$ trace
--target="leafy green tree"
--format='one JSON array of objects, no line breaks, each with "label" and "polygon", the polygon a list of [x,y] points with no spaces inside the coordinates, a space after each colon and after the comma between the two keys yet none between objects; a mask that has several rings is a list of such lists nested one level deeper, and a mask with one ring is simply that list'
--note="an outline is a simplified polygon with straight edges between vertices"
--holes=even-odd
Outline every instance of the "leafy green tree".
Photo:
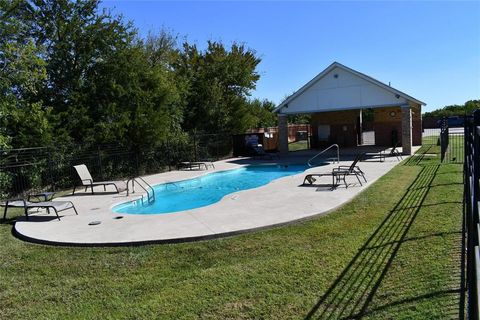
[{"label": "leafy green tree", "polygon": [[97,101],[91,101],[92,91],[101,90],[93,85],[91,75],[98,76],[97,69],[121,50],[127,48],[134,36],[134,32],[130,25],[124,23],[119,17],[113,16],[106,12],[98,13],[98,0],[79,0],[74,2],[66,0],[30,0],[25,8],[19,12],[21,19],[28,22],[30,26],[28,33],[35,41],[37,46],[45,47],[45,55],[47,78],[39,95],[46,104],[52,107],[52,113],[58,136],[67,136],[76,141],[85,141],[90,142],[96,140],[97,134],[101,137],[108,134],[95,132],[95,124],[104,120],[101,108]]},{"label": "leafy green tree", "polygon": [[277,115],[273,111],[275,108],[275,104],[268,100],[252,99],[254,100],[249,101],[247,110],[244,109],[245,115],[249,117],[250,121],[245,120],[240,122],[247,124],[249,122],[249,128],[259,128],[272,127],[277,125]]},{"label": "leafy green tree", "polygon": [[185,135],[182,130],[183,114],[186,102],[185,98],[188,93],[188,86],[184,78],[179,76],[174,67],[176,63],[179,59],[181,54],[177,44],[177,36],[165,30],[161,30],[158,34],[149,33],[143,44],[150,68],[160,74],[164,80],[162,83],[168,92],[168,97],[166,105],[168,116],[169,114],[168,124],[166,128],[166,135],[170,141],[177,139],[184,139]]},{"label": "leafy green tree", "polygon": [[154,145],[166,139],[171,128],[180,126],[182,114],[177,102],[180,99],[173,80],[173,70],[169,65],[174,58],[174,44],[165,33],[156,38],[151,37],[144,42],[136,38],[136,31],[130,23],[125,23],[121,17],[113,15],[107,11],[99,12],[99,0],[79,0],[75,1],[61,0],[30,0],[16,14],[22,20],[28,22],[29,28],[24,33],[33,39],[38,47],[44,47],[46,52],[41,56],[45,59],[46,78],[38,96],[52,109],[51,118],[56,130],[57,140],[91,143],[119,142],[139,148]]},{"label": "leafy green tree", "polygon": [[94,117],[101,120],[94,123],[94,130],[102,134],[99,138],[103,141],[121,141],[125,144],[140,148],[153,147],[168,138],[170,132],[178,126],[180,115],[175,114],[178,108],[176,107],[178,98],[174,86],[171,82],[171,76],[161,65],[153,66],[148,63],[148,54],[140,42],[130,48],[119,51],[110,59],[105,61],[96,69],[97,75],[90,77],[91,81],[87,87],[96,89],[89,92],[89,100],[96,101],[98,114]]},{"label": "leafy green tree", "polygon": [[461,116],[465,114],[470,115],[474,111],[480,108],[480,100],[469,100],[463,105],[451,105],[429,112],[424,113],[423,117],[442,117],[457,116]]},{"label": "leafy green tree", "polygon": [[295,124],[309,124],[311,121],[311,115],[309,114],[296,114],[294,115],[289,115],[288,118],[288,123]]},{"label": "leafy green tree", "polygon": [[259,77],[256,68],[260,61],[253,51],[240,44],[234,43],[228,51],[222,43],[209,41],[207,49],[203,52],[199,51],[195,45],[184,44],[182,53],[179,60],[175,66],[179,76],[183,78],[188,87],[188,92],[185,98],[185,106],[183,128],[188,131],[197,130],[208,132],[242,132],[251,125],[251,121],[247,119],[244,112],[248,110],[248,102],[247,98],[255,87]]},{"label": "leafy green tree", "polygon": [[22,36],[28,26],[15,15],[15,11],[25,6],[24,1],[10,1],[0,0],[0,123],[0,148],[15,147],[21,147],[47,144],[51,138],[51,132],[48,120],[49,109],[43,107],[42,101],[37,97],[38,91],[46,77],[45,63],[41,58],[42,52],[40,48],[36,47],[31,38]]},{"label": "leafy green tree", "polygon": [[203,132],[244,132],[247,128],[273,125],[277,118],[272,114],[273,104],[266,101],[250,101],[249,96],[259,78],[256,68],[260,62],[254,51],[236,43],[227,48],[222,44],[210,41],[205,51],[198,50],[196,46],[185,43],[179,50],[176,37],[165,31],[150,35],[144,40],[138,39],[133,25],[107,11],[99,11],[99,0],[1,0],[1,58],[4,63],[0,81],[2,91],[1,110],[0,146],[8,146],[14,139],[19,147],[35,143],[44,144],[51,140],[54,131],[55,142],[83,142],[89,144],[104,142],[118,142],[140,148],[150,147],[175,138],[185,139],[185,133],[195,130]]}]

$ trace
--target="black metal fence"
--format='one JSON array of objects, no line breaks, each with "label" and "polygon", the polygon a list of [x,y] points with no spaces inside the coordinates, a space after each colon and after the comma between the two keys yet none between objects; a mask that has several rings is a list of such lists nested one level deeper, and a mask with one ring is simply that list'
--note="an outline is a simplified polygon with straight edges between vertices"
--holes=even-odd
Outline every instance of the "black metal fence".
[{"label": "black metal fence", "polygon": [[449,145],[449,132],[448,123],[445,117],[441,120],[440,131],[440,152],[441,162],[444,162],[446,153]]},{"label": "black metal fence", "polygon": [[138,148],[112,144],[91,146],[83,145],[66,145],[30,148],[0,150],[0,198],[12,197],[40,191],[54,191],[69,188],[78,182],[73,166],[81,163],[86,164],[95,180],[115,179],[155,173],[172,170],[181,161],[217,160],[231,156],[232,146],[232,139],[230,134],[193,134],[183,139],[176,139],[176,143],[170,142],[160,144],[153,148]]},{"label": "black metal fence", "polygon": [[423,153],[436,154],[440,155],[441,162],[446,163],[463,163],[464,159],[464,127],[452,126],[446,117],[437,122],[437,128],[424,128],[422,134],[422,139]]},{"label": "black metal fence", "polygon": [[441,143],[445,145],[441,153],[442,158],[442,162],[447,163],[464,163],[464,153],[465,149],[464,138],[464,126],[458,126],[450,124],[447,119],[443,119],[442,121],[445,131],[443,137],[441,134]]},{"label": "black metal fence", "polygon": [[464,135],[464,143],[465,147],[464,160],[464,227],[466,234],[466,248],[467,266],[466,275],[467,297],[467,310],[469,319],[479,319],[479,294],[478,289],[480,285],[480,261],[479,238],[480,227],[479,220],[479,206],[480,196],[479,192],[480,166],[480,110],[477,110],[472,117],[465,118]]}]

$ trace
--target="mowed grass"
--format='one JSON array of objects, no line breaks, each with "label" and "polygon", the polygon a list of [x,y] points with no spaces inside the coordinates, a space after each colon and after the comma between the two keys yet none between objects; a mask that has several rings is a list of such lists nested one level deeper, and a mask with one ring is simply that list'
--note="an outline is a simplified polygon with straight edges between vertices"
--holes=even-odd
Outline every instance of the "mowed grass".
[{"label": "mowed grass", "polygon": [[308,141],[306,140],[300,140],[302,141],[298,141],[290,143],[289,144],[289,151],[307,150],[309,149]]},{"label": "mowed grass", "polygon": [[443,165],[422,161],[415,165],[399,165],[352,201],[330,214],[297,224],[233,237],[193,243],[114,248],[67,248],[36,245],[23,242],[11,236],[11,223],[0,224],[0,319],[291,319],[318,318],[423,319],[458,318],[460,301],[462,193],[462,166],[457,164]]},{"label": "mowed grass", "polygon": [[435,134],[437,135],[423,136],[422,139],[422,144],[423,146],[428,145],[439,145],[439,134]]},{"label": "mowed grass", "polygon": [[[464,154],[464,135],[459,133],[450,133],[449,136],[449,143],[447,151],[445,155],[445,162],[463,162]],[[422,138],[422,147],[417,151],[417,155],[428,154],[440,154],[441,150],[439,136],[435,135],[436,136],[427,136]]]}]

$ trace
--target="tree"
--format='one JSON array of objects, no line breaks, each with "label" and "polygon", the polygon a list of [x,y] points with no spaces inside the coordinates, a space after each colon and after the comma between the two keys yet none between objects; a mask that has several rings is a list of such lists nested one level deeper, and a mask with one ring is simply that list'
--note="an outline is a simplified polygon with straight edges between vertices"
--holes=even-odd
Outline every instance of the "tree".
[{"label": "tree", "polygon": [[34,142],[46,145],[54,136],[55,143],[71,142],[91,144],[117,142],[137,148],[150,147],[178,137],[183,140],[186,132],[194,130],[211,133],[218,132],[243,132],[250,127],[273,125],[276,119],[271,112],[274,104],[248,99],[259,78],[256,68],[260,61],[254,51],[236,43],[227,48],[221,43],[209,41],[206,51],[199,51],[196,46],[184,43],[182,49],[177,48],[177,37],[165,31],[149,35],[145,40],[139,39],[133,25],[108,11],[98,11],[99,0],[0,0],[1,7],[0,54],[3,69],[0,79],[2,93],[1,108],[0,147],[4,147],[16,140],[15,146],[31,146]]},{"label": "tree", "polygon": [[461,116],[465,114],[470,115],[474,111],[480,108],[480,100],[469,100],[463,105],[451,105],[429,112],[424,113],[423,117],[442,117],[457,116]]},{"label": "tree", "polygon": [[91,100],[92,92],[99,89],[91,84],[95,83],[89,76],[99,74],[95,71],[120,51],[128,47],[134,36],[134,32],[130,25],[124,23],[120,17],[112,16],[107,12],[97,13],[99,0],[79,0],[74,2],[66,0],[57,1],[53,0],[31,0],[24,10],[20,11],[21,18],[29,23],[30,27],[28,33],[35,41],[37,46],[45,47],[44,58],[46,62],[47,78],[39,95],[46,104],[52,107],[52,113],[57,136],[67,136],[77,142],[91,142],[96,140],[97,135],[101,137],[108,135],[94,130],[95,124],[105,119],[98,101]]},{"label": "tree", "polygon": [[188,86],[184,78],[179,76],[174,67],[179,58],[181,53],[177,45],[177,36],[165,30],[162,30],[157,34],[150,32],[143,43],[148,61],[151,69],[156,69],[158,73],[163,75],[163,85],[168,89],[169,98],[166,106],[169,117],[169,123],[166,132],[169,140],[176,139],[185,139],[182,129],[183,114],[186,102],[186,97],[188,93]]},{"label": "tree", "polygon": [[205,52],[199,51],[195,45],[184,44],[182,53],[179,60],[175,66],[176,71],[184,80],[188,87],[185,106],[183,128],[188,131],[193,130],[199,130],[207,132],[241,132],[249,127],[249,121],[245,120],[246,116],[243,112],[248,112],[248,102],[247,98],[255,87],[259,77],[256,68],[260,61],[252,50],[248,49],[243,45],[234,43],[228,51],[222,43],[209,41]]},{"label": "tree", "polygon": [[61,0],[30,0],[16,12],[21,21],[26,21],[29,27],[24,33],[33,39],[37,47],[45,47],[45,52],[41,55],[45,61],[46,77],[41,90],[37,95],[47,105],[51,107],[52,121],[57,139],[90,144],[110,142],[118,142],[139,148],[146,145],[154,145],[165,139],[170,128],[176,126],[169,120],[175,117],[178,124],[182,115],[171,111],[179,97],[171,81],[173,70],[165,62],[168,54],[173,53],[171,40],[164,34],[154,40],[152,36],[145,42],[137,39],[135,30],[131,24],[105,10],[100,13],[98,8],[99,0],[79,0],[75,1]]},{"label": "tree", "polygon": [[277,115],[272,111],[275,109],[275,105],[272,101],[266,100],[255,99],[248,102],[248,110],[245,110],[245,113],[251,117],[249,128],[260,128],[273,127],[277,125]]},{"label": "tree", "polygon": [[46,77],[45,62],[40,58],[42,54],[41,48],[36,47],[32,38],[23,36],[23,32],[27,29],[27,25],[15,15],[16,11],[26,5],[23,1],[10,1],[0,0],[0,125],[0,148],[15,147],[21,147],[47,144],[51,139],[51,132],[48,120],[49,109],[43,107],[42,101],[37,96],[39,90]]}]

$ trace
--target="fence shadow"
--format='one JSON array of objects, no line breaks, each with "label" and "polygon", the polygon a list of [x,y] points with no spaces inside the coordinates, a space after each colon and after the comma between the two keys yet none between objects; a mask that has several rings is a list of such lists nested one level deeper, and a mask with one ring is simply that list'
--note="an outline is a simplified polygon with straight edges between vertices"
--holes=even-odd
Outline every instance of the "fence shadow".
[{"label": "fence shadow", "polygon": [[[371,303],[380,285],[384,279],[402,244],[407,241],[415,241],[414,237],[409,239],[407,235],[417,216],[432,185],[433,180],[439,168],[439,164],[438,165],[424,166],[414,182],[410,186],[401,199],[389,213],[341,273],[334,281],[325,293],[306,315],[305,319],[359,319],[373,311],[388,307],[388,305],[371,308]],[[458,316],[458,305],[464,302],[460,300],[454,309]],[[443,234],[431,234],[430,237],[441,236],[446,236]],[[401,301],[396,301],[392,305],[404,303]],[[440,295],[445,293],[439,292],[434,294]],[[419,296],[419,300],[427,298]],[[461,237],[461,231],[456,236]],[[458,280],[457,288],[461,281]]]}]

